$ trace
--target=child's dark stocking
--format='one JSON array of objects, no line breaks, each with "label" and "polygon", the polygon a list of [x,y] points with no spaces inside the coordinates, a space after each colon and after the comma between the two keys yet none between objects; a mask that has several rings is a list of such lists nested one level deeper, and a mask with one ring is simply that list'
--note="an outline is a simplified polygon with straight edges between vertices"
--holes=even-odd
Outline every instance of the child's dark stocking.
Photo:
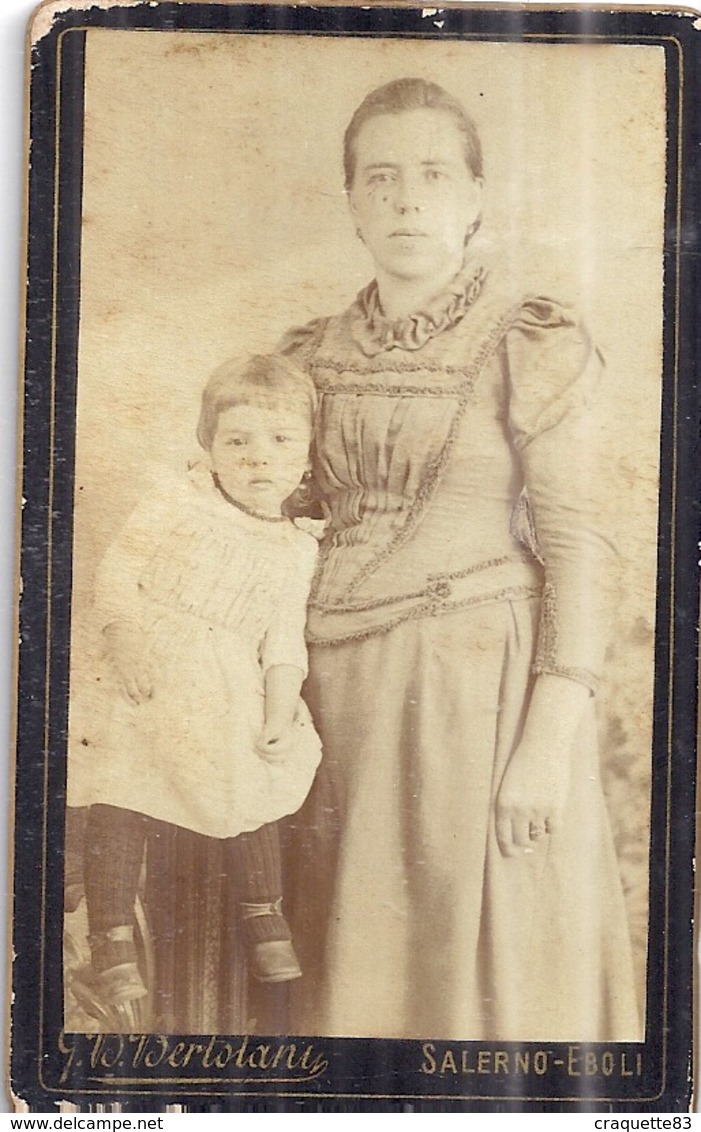
[{"label": "child's dark stocking", "polygon": [[265,982],[282,982],[300,977],[301,970],[291,942],[291,932],[282,911],[282,889],[280,851],[278,828],[274,822],[249,833],[243,834],[229,842],[233,865],[239,878],[241,900],[241,912],[251,971],[256,978]]},{"label": "child's dark stocking", "polygon": [[105,1000],[118,1006],[145,996],[147,991],[137,967],[137,955],[134,939],[134,909],[146,838],[146,819],[140,814],[106,805],[93,805],[89,811],[85,847],[85,885],[93,969]]}]

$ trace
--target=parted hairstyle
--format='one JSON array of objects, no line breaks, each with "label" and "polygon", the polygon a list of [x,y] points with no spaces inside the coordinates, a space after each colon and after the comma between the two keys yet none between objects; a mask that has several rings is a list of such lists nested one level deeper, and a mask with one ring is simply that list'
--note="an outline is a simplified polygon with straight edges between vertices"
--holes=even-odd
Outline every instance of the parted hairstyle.
[{"label": "parted hairstyle", "polygon": [[233,358],[225,362],[214,371],[203,391],[196,437],[204,450],[210,451],[216,432],[219,415],[228,409],[240,405],[272,406],[289,405],[308,415],[311,427],[317,406],[317,394],[311,378],[286,358],[277,354],[251,356],[247,359]]},{"label": "parted hairstyle", "polygon": [[459,101],[436,83],[420,78],[401,78],[388,83],[370,92],[356,110],[345,132],[343,157],[346,190],[350,191],[354,180],[356,160],[356,142],[363,125],[375,117],[420,109],[438,110],[450,114],[463,137],[466,163],[475,179],[483,179],[482,149],[476,126]]}]

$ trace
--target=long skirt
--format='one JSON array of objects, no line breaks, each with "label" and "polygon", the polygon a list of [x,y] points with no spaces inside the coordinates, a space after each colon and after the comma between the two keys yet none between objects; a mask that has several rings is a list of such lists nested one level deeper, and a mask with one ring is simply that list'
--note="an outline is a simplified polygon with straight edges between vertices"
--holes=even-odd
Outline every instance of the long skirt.
[{"label": "long skirt", "polygon": [[495,800],[505,768],[519,742],[533,686],[532,666],[539,608],[537,599],[489,603],[397,626],[385,634],[336,645],[313,647],[306,696],[323,742],[324,756],[314,793],[294,822],[297,940],[308,964],[292,1029],[325,1035],[492,1040],[636,1041],[642,1038],[624,898],[600,777],[593,698],[579,729],[564,820],[527,855],[502,856],[495,835]]}]

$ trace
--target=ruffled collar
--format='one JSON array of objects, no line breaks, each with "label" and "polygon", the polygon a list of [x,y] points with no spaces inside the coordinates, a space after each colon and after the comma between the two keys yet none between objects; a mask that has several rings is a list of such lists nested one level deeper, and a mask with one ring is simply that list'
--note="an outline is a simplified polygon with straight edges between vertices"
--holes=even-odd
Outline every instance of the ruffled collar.
[{"label": "ruffled collar", "polygon": [[410,315],[394,320],[388,319],[382,312],[377,284],[374,280],[358,295],[355,306],[360,311],[351,324],[351,335],[366,356],[372,356],[396,348],[412,351],[422,348],[428,340],[436,336],[459,321],[481,292],[487,273],[485,266],[472,261],[463,267],[446,289],[433,299],[425,308]]}]

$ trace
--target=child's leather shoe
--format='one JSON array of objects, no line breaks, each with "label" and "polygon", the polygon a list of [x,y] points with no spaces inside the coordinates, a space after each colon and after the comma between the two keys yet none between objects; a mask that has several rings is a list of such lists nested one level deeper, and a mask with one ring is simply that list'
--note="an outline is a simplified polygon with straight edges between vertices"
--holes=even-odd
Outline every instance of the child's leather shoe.
[{"label": "child's leather shoe", "polygon": [[269,983],[274,983],[290,981],[301,977],[302,973],[294,948],[289,940],[268,940],[253,944],[249,949],[251,974],[259,981]]}]

